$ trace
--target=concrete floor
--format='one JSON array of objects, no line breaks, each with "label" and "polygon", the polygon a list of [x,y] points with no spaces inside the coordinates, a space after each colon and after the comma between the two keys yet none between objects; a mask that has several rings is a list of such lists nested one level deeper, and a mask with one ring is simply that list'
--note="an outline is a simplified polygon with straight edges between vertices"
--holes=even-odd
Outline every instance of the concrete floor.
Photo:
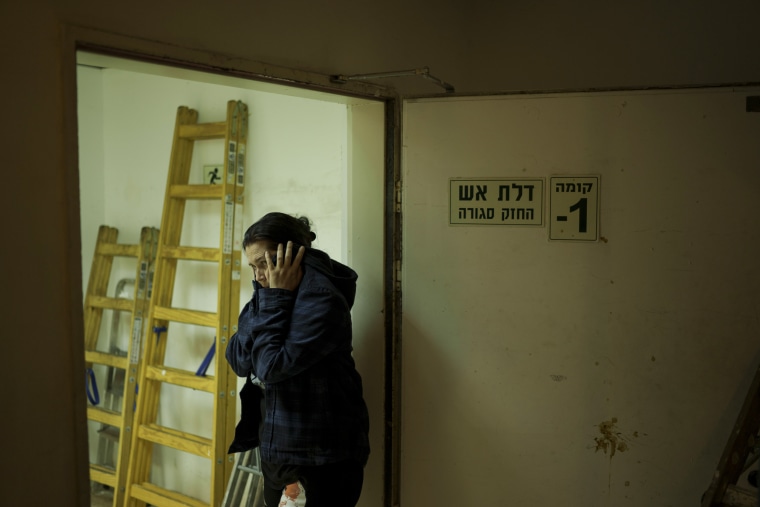
[{"label": "concrete floor", "polygon": [[91,492],[91,500],[90,507],[113,507],[113,496],[110,491],[106,491],[101,488],[97,489],[92,487]]}]

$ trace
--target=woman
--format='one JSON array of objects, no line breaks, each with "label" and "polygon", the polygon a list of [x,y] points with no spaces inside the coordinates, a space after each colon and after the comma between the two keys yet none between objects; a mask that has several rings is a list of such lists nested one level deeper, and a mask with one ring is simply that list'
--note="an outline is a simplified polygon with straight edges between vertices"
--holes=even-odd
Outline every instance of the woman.
[{"label": "woman", "polygon": [[[327,254],[310,246],[315,236],[306,217],[297,218],[283,213],[269,213],[251,226],[244,235],[243,246],[246,258],[253,271],[254,296],[240,314],[238,332],[230,339],[225,356],[237,375],[248,378],[241,394],[243,415],[231,451],[239,451],[260,445],[266,507],[277,507],[286,485],[298,482],[303,486],[309,507],[354,507],[362,489],[364,467],[369,456],[367,408],[363,398],[361,377],[356,370],[352,355],[351,309],[355,297],[357,274],[350,268],[329,258]],[[257,403],[261,392],[263,388],[262,418],[259,424]],[[255,435],[247,442],[242,438],[241,429]],[[252,414],[254,423],[246,421]]]}]

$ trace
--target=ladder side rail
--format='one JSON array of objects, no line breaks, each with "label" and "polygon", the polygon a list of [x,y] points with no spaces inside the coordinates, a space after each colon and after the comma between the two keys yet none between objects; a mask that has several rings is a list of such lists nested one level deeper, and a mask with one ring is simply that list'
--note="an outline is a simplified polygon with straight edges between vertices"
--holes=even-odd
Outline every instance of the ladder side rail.
[{"label": "ladder side rail", "polygon": [[723,502],[724,497],[730,485],[735,485],[744,468],[745,463],[755,442],[760,428],[760,367],[757,368],[754,378],[722,455],[710,486],[703,497],[701,507],[719,507]]},{"label": "ladder side rail", "polygon": [[154,318],[154,310],[155,306],[170,306],[173,293],[177,261],[164,255],[164,245],[175,247],[179,245],[185,205],[184,200],[170,197],[172,184],[186,184],[189,178],[190,162],[192,157],[193,141],[180,137],[180,130],[184,125],[197,123],[197,112],[181,105],[177,111],[161,221],[160,232],[156,256],[153,288],[148,317],[148,334],[144,340],[143,357],[138,374],[140,383],[134,420],[136,428],[132,432],[132,454],[129,461],[126,486],[127,490],[125,504],[131,506],[146,505],[143,501],[136,498],[131,490],[135,486],[148,481],[153,449],[152,443],[139,437],[139,426],[156,422],[157,417],[160,387],[156,380],[149,380],[145,372],[148,367],[163,363],[168,335],[169,321]]},{"label": "ladder side rail", "polygon": [[[112,257],[101,253],[99,245],[107,243],[115,243],[118,236],[118,229],[102,225],[99,229],[85,300],[84,317],[85,349],[94,351],[96,347],[101,325],[104,308],[92,305],[92,297],[105,297],[111,272],[113,261]],[[86,368],[92,367],[92,363],[87,363]]]},{"label": "ladder side rail", "polygon": [[[102,299],[107,299],[107,292],[113,264],[113,256],[109,250],[110,246],[115,245],[118,237],[118,229],[104,225],[100,225],[98,232],[84,305],[85,368],[90,369],[96,364],[110,366],[114,363],[123,364],[121,360],[109,354],[98,352],[96,349],[101,329],[104,311],[109,306],[100,304]],[[111,487],[115,486],[116,479],[113,469],[100,464],[100,458],[105,456],[105,451],[111,447],[108,443],[99,438],[98,443],[98,461],[89,463],[89,472],[91,482]],[[103,407],[88,403],[86,414],[87,420],[100,424],[99,437],[105,435],[104,430],[110,426],[118,428],[119,424],[119,414]]]},{"label": "ladder side rail", "polygon": [[[110,355],[102,353],[96,351],[97,344],[103,319],[104,306],[98,304],[94,301],[106,296],[113,263],[113,257],[104,251],[104,245],[113,244],[118,240],[118,230],[102,224],[98,231],[84,305],[84,333],[85,367],[89,370],[96,364],[104,364],[108,366],[112,359]],[[98,443],[98,461],[89,463],[90,482],[111,487],[115,486],[116,478],[114,472],[111,468],[100,464],[99,459],[104,456],[105,448],[100,446],[109,446],[99,438]],[[88,403],[86,414],[87,420],[100,424],[99,437],[108,426],[118,427],[119,415],[109,410]]]},{"label": "ladder side rail", "polygon": [[129,344],[127,352],[128,367],[125,372],[125,377],[121,411],[122,420],[120,430],[120,443],[117,457],[116,476],[116,486],[114,490],[114,507],[120,507],[125,500],[127,474],[132,445],[132,432],[134,420],[137,391],[137,378],[142,356],[142,346],[146,336],[146,327],[151,294],[152,276],[159,235],[159,229],[144,226],[141,231],[138,261],[135,274],[134,301],[134,307],[131,318]]},{"label": "ladder side rail", "polygon": [[227,152],[225,159],[224,196],[220,233],[220,243],[222,247],[222,260],[219,264],[219,278],[221,282],[218,292],[219,325],[216,336],[216,351],[214,362],[219,392],[214,402],[214,451],[212,475],[212,496],[215,506],[222,502],[226,486],[234,468],[233,456],[226,454],[234,432],[237,398],[236,391],[237,381],[225,359],[225,351],[229,339],[236,328],[238,318],[242,254],[241,245],[244,191],[244,176],[247,135],[248,109],[241,101],[229,101],[228,106],[228,130],[225,145]]}]

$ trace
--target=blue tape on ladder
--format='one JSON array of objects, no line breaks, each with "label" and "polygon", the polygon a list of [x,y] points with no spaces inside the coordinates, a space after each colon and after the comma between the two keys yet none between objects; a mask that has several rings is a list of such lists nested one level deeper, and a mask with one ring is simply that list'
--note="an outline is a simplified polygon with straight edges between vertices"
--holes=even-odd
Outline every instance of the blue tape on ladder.
[{"label": "blue tape on ladder", "polygon": [[[86,390],[87,396],[89,400],[92,404],[97,406],[100,401],[96,378],[94,372],[92,368],[86,368]],[[89,389],[92,388],[92,391]]]},{"label": "blue tape on ladder", "polygon": [[215,354],[216,339],[214,337],[214,341],[206,356],[202,362],[200,366],[196,372],[196,376],[205,376],[211,361]]},{"label": "blue tape on ladder", "polygon": [[157,342],[160,338],[161,333],[165,332],[167,331],[167,327],[163,326],[164,327],[155,326],[153,329],[153,331],[156,335]]}]

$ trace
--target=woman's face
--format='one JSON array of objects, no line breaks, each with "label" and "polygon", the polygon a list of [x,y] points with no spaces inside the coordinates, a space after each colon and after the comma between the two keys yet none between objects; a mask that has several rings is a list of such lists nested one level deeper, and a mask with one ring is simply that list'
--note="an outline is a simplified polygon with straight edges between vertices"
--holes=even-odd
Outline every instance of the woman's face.
[{"label": "woman's face", "polygon": [[275,258],[277,250],[269,242],[263,241],[257,241],[245,247],[245,254],[249,264],[253,272],[253,279],[257,281],[263,288],[269,288],[268,273],[268,267],[264,252],[269,251],[270,257]]}]

